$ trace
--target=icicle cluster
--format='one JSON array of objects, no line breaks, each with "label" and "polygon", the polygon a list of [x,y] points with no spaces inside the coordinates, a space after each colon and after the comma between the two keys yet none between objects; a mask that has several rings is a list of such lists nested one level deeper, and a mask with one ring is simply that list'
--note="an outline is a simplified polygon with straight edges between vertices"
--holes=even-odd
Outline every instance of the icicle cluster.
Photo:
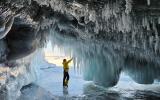
[{"label": "icicle cluster", "polygon": [[[90,43],[77,41],[73,38],[63,38],[57,34],[56,33],[52,33],[51,44],[52,42],[53,47],[59,48],[60,52],[62,52],[68,56],[73,57],[74,59],[74,66],[78,69],[82,71],[85,79],[90,81],[92,80],[97,84],[108,87],[108,86],[112,86],[116,84],[118,80],[119,76],[120,68],[121,67],[119,63],[114,63],[111,61],[118,57],[113,52],[112,54],[112,50],[107,50],[111,53],[106,52],[105,49],[109,49],[102,46],[104,45],[93,44],[95,43],[89,42]],[[71,44],[73,45],[68,45]]]},{"label": "icicle cluster", "polygon": [[128,15],[132,10],[132,5],[133,1],[131,0],[126,0],[126,7],[125,11]]},{"label": "icicle cluster", "polygon": [[[82,71],[85,80],[94,81],[96,84],[107,87],[114,86],[118,82],[121,71],[125,71],[134,80],[139,83],[144,84],[149,84],[153,83],[153,82],[159,74],[157,73],[159,73],[157,70],[156,74],[151,73],[148,73],[149,69],[154,71],[160,63],[160,62],[155,59],[160,59],[160,58],[157,58],[150,53],[142,51],[142,52],[133,48],[125,47],[122,46],[122,44],[115,44],[111,42],[109,43],[105,43],[101,42],[99,43],[92,41],[84,41],[70,37],[60,34],[53,30],[51,32],[51,42],[53,47],[59,48],[59,51],[69,56],[74,58],[74,67]],[[143,74],[139,74],[143,72],[141,71],[145,71],[145,73]],[[135,72],[133,73],[129,73],[133,71]]]},{"label": "icicle cluster", "polygon": [[[46,0],[34,0],[42,5],[46,5],[52,7],[54,11],[58,11],[57,16],[53,16],[52,20],[45,19],[41,26],[42,29],[46,29],[46,27],[52,28],[51,33],[52,45],[59,48],[62,53],[63,51],[66,55],[73,56],[74,58],[76,68],[81,68],[84,73],[84,78],[87,80],[93,80],[97,84],[102,85],[107,87],[110,86],[114,86],[118,82],[119,74],[124,67],[127,73],[133,70],[137,71],[138,67],[134,69],[135,65],[130,69],[130,62],[126,60],[128,56],[129,57],[135,57],[135,62],[133,65],[139,64],[136,66],[148,66],[149,68],[151,62],[155,62],[159,66],[160,62],[158,61],[159,57],[160,48],[158,32],[159,32],[158,26],[160,22],[160,18],[153,17],[148,13],[144,12],[144,13],[137,12],[133,14],[133,4],[134,0],[129,0],[112,2],[106,1],[97,2],[97,4],[93,5],[88,3],[84,4],[75,1],[73,2],[66,2],[62,0],[54,0],[50,1]],[[129,75],[136,81],[140,83],[152,83],[152,82],[158,74],[152,75],[153,77],[147,81],[145,75],[141,75],[137,72],[139,76]],[[148,0],[148,5],[150,5],[150,0]],[[145,65],[145,60],[148,63]],[[80,18],[83,22],[81,24]],[[141,77],[139,80],[138,76]],[[94,42],[91,40],[95,40]]]}]

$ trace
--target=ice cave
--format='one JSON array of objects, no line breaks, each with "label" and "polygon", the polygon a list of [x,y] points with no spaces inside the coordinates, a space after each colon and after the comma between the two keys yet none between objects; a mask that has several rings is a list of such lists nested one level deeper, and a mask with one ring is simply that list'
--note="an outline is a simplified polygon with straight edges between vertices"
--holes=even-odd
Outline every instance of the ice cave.
[{"label": "ice cave", "polygon": [[[0,100],[160,100],[160,0],[0,0]],[[62,61],[64,58],[68,59],[73,58],[69,71],[70,75],[69,87],[64,89],[62,85],[63,71]]]}]

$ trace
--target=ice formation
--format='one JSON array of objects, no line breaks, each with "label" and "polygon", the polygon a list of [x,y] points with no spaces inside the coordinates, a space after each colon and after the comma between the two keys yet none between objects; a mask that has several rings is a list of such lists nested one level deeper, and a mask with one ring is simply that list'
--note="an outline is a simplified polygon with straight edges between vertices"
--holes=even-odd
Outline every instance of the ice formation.
[{"label": "ice formation", "polygon": [[150,5],[151,1],[149,0],[147,0],[147,4]]},{"label": "ice formation", "polygon": [[[120,1],[112,2],[107,2],[101,1],[107,4],[103,5],[99,2],[97,3],[98,7],[103,7],[96,12],[93,11],[97,9],[89,9],[85,12],[91,12],[90,18],[87,18],[89,14],[84,15],[84,31],[81,26],[76,28],[78,29],[71,28],[66,31],[66,28],[62,27],[59,27],[55,22],[50,33],[52,38],[52,43],[53,47],[56,46],[62,51],[71,56],[75,57],[75,66],[82,69],[84,73],[84,78],[87,80],[93,80],[97,84],[107,87],[110,86],[114,86],[117,82],[121,71],[125,71],[129,75],[138,83],[143,84],[150,84],[154,82],[154,80],[159,80],[159,75],[157,71],[155,75],[150,75],[154,73],[147,72],[150,70],[146,70],[135,67],[140,66],[153,70],[158,69],[159,61],[156,59],[159,59],[159,28],[158,30],[159,24],[159,17],[157,16],[152,17],[152,14],[144,11],[143,13],[136,8],[134,4],[137,1],[131,0],[126,0],[126,5],[124,9],[122,6],[124,2]],[[75,14],[74,12],[73,17],[79,18],[80,14]],[[149,67],[154,63],[153,69]],[[83,5],[82,9],[88,6]],[[91,26],[87,23],[93,23]],[[137,13],[132,11],[137,10]],[[103,12],[98,14],[98,11]],[[67,10],[62,8],[61,10]],[[79,26],[82,24],[76,24]],[[131,73],[133,70],[134,74]],[[145,71],[144,73],[141,71]]]},{"label": "ice formation", "polygon": [[[159,80],[160,48],[159,37],[160,27],[159,6],[160,0],[141,0],[142,1],[136,0],[13,0],[4,0],[0,2],[0,14],[8,15],[12,12],[16,12],[21,9],[23,9],[15,19],[11,29],[4,38],[0,40],[1,53],[0,54],[1,59],[0,60],[1,63],[14,61],[22,59],[27,56],[32,54],[39,48],[43,47],[48,39],[48,35],[50,34],[50,39],[51,39],[53,48],[57,47],[63,52],[67,55],[73,56],[75,62],[74,64],[76,68],[82,70],[84,77],[84,79],[93,81],[97,84],[107,87],[114,86],[118,82],[119,76],[122,71],[126,72],[130,77],[138,83],[145,84],[151,84],[155,80]],[[4,28],[1,28],[0,31],[4,30]],[[27,75],[25,72],[23,76]],[[17,81],[14,79],[13,83]],[[13,86],[13,91],[15,88]]]},{"label": "ice formation", "polygon": [[1,87],[0,85],[1,94],[0,96],[2,100],[15,100],[19,97],[21,93],[20,90],[23,86],[27,85],[36,80],[38,76],[37,69],[39,69],[39,64],[43,63],[44,60],[41,60],[44,58],[42,50],[37,50],[36,52],[31,55],[20,60],[17,60],[16,64],[14,63],[9,63],[9,64],[15,67],[11,67],[1,64],[0,71],[0,79]]},{"label": "ice formation", "polygon": [[[66,54],[66,55],[74,58],[74,67],[82,71],[84,78],[85,79],[89,81],[93,81],[97,84],[102,86],[109,87],[116,85],[119,79],[119,77],[120,73],[124,71],[125,72],[130,76],[138,83],[143,84],[152,84],[155,80],[159,80],[159,70],[158,72],[159,66],[156,64],[160,62],[155,62],[146,58],[145,57],[145,56],[149,57],[151,55],[147,54],[142,54],[137,51],[137,55],[133,53],[131,52],[133,51],[123,51],[124,48],[121,48],[111,43],[108,44],[104,43],[97,43],[93,41],[90,41],[84,42],[81,40],[75,39],[71,37],[67,37],[63,38],[63,36],[59,36],[55,31],[51,31],[52,36],[52,43],[53,47],[59,48],[60,52],[62,52]],[[139,58],[134,58],[135,56]]]}]

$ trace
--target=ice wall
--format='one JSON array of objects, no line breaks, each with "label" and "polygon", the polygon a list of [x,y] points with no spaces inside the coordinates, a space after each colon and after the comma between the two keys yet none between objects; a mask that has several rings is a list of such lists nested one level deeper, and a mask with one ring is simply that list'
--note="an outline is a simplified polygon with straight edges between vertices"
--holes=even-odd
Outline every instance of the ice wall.
[{"label": "ice wall", "polygon": [[41,63],[44,63],[42,59],[44,58],[43,53],[41,50],[37,50],[36,52],[31,55],[24,58],[15,62],[11,63],[11,62],[7,64],[11,64],[9,65],[14,67],[8,67],[7,65],[1,64],[0,69],[0,88],[1,94],[0,96],[1,100],[16,100],[21,94],[20,89],[24,86],[34,82],[38,77],[38,70],[40,66]]},{"label": "ice wall", "polygon": [[[134,49],[127,49],[123,48],[120,44],[118,45],[111,42],[108,43],[104,42],[88,41],[84,41],[80,39],[67,36],[63,34],[59,34],[53,29],[51,32],[51,42],[53,47],[59,48],[59,51],[65,53],[66,55],[74,58],[74,67],[78,69],[78,70],[82,70],[83,75],[85,80],[94,81],[95,84],[100,85],[106,87],[110,87],[116,85],[119,79],[119,76],[121,72],[125,72],[127,74],[136,82],[140,84],[151,84],[156,80],[160,81],[159,80],[159,70],[160,70],[158,58],[154,57],[150,57],[153,55]],[[133,54],[136,52],[138,54]],[[151,60],[152,58],[156,60]]]},{"label": "ice wall", "polygon": [[[75,26],[71,23],[72,27],[67,28],[70,24],[65,25],[58,22],[60,21],[55,21],[51,28],[51,38],[53,47],[56,46],[63,52],[69,55],[74,57],[75,67],[83,70],[84,78],[87,80],[91,80],[100,85],[107,87],[113,86],[117,83],[119,78],[119,74],[123,71],[127,73],[132,79],[138,83],[143,84],[152,84],[155,80],[159,80],[159,67],[160,63],[159,52],[160,48],[159,41],[159,18],[158,11],[159,7],[155,5],[156,0],[152,2],[152,6],[150,1],[144,1],[139,2],[136,0],[119,0],[105,1],[101,0],[94,3],[92,1],[88,2],[88,1],[81,2],[77,0],[72,2],[68,2],[66,3],[62,0],[54,6],[54,2],[50,5],[54,10],[62,13],[63,14],[69,13],[72,18],[76,18],[78,22]],[[55,9],[60,5],[61,9]],[[72,21],[69,17],[67,20]],[[70,4],[69,8],[66,7]]]},{"label": "ice wall", "polygon": [[[54,47],[58,47],[60,51],[64,53],[68,56],[74,57],[74,67],[75,67],[80,70],[82,70],[82,72],[85,80],[94,81],[96,84],[108,87],[113,86],[116,84],[119,78],[119,74],[121,71],[122,66],[121,66],[120,62],[121,60],[119,56],[115,54],[114,53],[111,48],[106,47],[104,44],[100,44],[92,42],[87,42],[79,40],[77,40],[73,38],[60,36],[52,31],[51,30],[52,35],[51,38],[51,42],[53,46]],[[114,62],[113,62],[116,57],[117,59],[116,63]]]}]

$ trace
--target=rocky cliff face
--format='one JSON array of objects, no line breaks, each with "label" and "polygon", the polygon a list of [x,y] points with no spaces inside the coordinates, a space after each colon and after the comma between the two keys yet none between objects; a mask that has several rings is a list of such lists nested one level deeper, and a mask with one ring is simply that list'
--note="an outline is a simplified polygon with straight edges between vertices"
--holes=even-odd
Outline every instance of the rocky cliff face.
[{"label": "rocky cliff face", "polygon": [[[1,49],[0,58],[1,64],[16,63],[16,61],[21,59],[35,52],[35,50],[44,46],[50,35],[53,47],[57,46],[67,54],[72,55],[75,59],[75,66],[78,68],[83,66],[84,74],[85,79],[92,80],[97,84],[105,86],[114,86],[118,82],[120,71],[124,71],[127,73],[137,82],[143,84],[149,84],[154,82],[154,80],[159,80],[159,68],[160,60],[159,56],[160,46],[159,40],[160,28],[160,1],[158,0],[87,0],[13,0],[0,0],[0,39],[1,37],[0,44]],[[145,71],[143,75],[141,71]],[[11,68],[13,66],[7,65]]]}]

